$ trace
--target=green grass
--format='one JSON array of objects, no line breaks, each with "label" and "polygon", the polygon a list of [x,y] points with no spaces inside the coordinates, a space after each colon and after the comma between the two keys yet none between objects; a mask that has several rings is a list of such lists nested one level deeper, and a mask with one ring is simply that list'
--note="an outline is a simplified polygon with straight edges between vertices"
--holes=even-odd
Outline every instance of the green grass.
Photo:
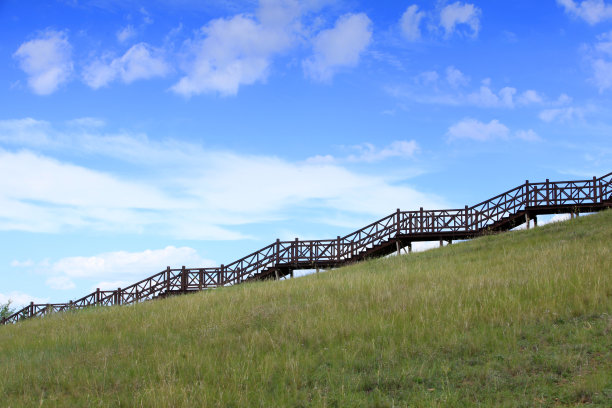
[{"label": "green grass", "polygon": [[255,283],[131,306],[94,309],[60,314],[0,328],[0,406],[208,406],[233,407],[320,406],[339,407],[364,406],[487,406],[514,407],[594,405],[612,407],[612,210],[534,229],[491,236],[418,254],[374,260],[329,272],[286,281]]}]

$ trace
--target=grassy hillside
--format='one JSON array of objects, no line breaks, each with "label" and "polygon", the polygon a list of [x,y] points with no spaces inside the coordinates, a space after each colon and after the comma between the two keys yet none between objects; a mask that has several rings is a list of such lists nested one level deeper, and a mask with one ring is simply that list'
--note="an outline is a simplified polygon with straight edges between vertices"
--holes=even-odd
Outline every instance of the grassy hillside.
[{"label": "grassy hillside", "polygon": [[612,407],[612,210],[598,214],[531,230],[505,233],[418,254],[374,260],[334,271],[286,281],[255,283],[136,305],[60,314],[0,328],[0,393],[3,406],[262,406],[331,406],[572,406],[587,403]]}]

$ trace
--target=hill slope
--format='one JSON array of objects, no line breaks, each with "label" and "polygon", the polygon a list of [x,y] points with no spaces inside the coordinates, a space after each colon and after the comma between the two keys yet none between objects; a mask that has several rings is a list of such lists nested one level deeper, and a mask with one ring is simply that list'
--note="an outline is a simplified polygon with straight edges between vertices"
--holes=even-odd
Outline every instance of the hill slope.
[{"label": "hill slope", "polygon": [[2,406],[237,406],[521,406],[575,405],[586,402],[609,407],[612,402],[612,210],[598,214],[540,228],[486,237],[419,254],[373,260],[326,273],[286,281],[254,283],[135,305],[57,314],[11,326],[0,327],[0,395],[5,396]]}]

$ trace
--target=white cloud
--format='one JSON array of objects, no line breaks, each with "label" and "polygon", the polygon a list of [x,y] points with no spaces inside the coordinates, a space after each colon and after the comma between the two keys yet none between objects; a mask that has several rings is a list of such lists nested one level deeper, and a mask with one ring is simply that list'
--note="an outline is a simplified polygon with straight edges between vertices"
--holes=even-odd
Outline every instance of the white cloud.
[{"label": "white cloud", "polygon": [[170,72],[170,67],[164,59],[162,51],[154,48],[145,43],[140,43],[131,47],[123,56],[112,59],[107,58],[96,61],[86,67],[83,73],[83,78],[86,84],[92,88],[97,89],[108,84],[116,79],[120,79],[125,83],[130,83],[136,80],[143,79],[149,79],[155,77],[162,77]]},{"label": "white cloud", "polygon": [[[248,85],[265,80],[268,75],[272,57],[288,49],[293,42],[293,33],[285,26],[272,24],[266,25],[259,22],[252,17],[244,15],[238,15],[228,19],[223,18],[214,20],[202,28],[196,39],[187,44],[188,54],[192,61],[186,66],[186,75],[172,87],[173,91],[185,96],[190,96],[202,93],[218,92],[222,95],[235,95],[241,85]],[[287,16],[283,12],[275,13],[266,7],[262,12],[262,19],[275,22]]]},{"label": "white cloud", "polygon": [[440,26],[444,28],[447,37],[457,31],[457,27],[465,25],[469,27],[471,31],[470,35],[473,37],[477,37],[480,27],[480,22],[481,10],[473,4],[463,3],[458,1],[442,8],[440,15]]},{"label": "white cloud", "polygon": [[127,25],[127,26],[119,30],[116,34],[117,40],[121,43],[123,43],[135,37],[137,33],[135,29],[132,25]]},{"label": "white cloud", "polygon": [[52,93],[57,90],[59,86],[68,81],[73,69],[73,64],[71,58],[71,46],[65,32],[48,30],[34,39],[23,43],[12,56],[18,60],[20,67],[28,76],[28,84],[34,93],[41,95],[47,95]]},{"label": "white cloud", "polygon": [[34,262],[31,260],[29,259],[25,261],[13,260],[10,265],[12,266],[10,267],[30,267],[34,266]]},{"label": "white cloud", "polygon": [[121,251],[104,253],[88,257],[79,256],[63,258],[52,264],[51,271],[59,276],[49,279],[55,279],[59,282],[67,282],[72,278],[113,279],[135,277],[144,277],[159,272],[167,265],[174,267],[182,265],[189,267],[204,267],[215,266],[215,262],[202,258],[195,249],[188,247],[179,247],[169,246],[162,249],[146,250],[139,252],[133,252]]},{"label": "white cloud", "polygon": [[558,4],[564,7],[565,12],[575,17],[581,18],[591,25],[593,25],[605,20],[612,18],[612,5],[604,2],[604,0],[585,0],[577,2],[573,0],[557,0]]},{"label": "white cloud", "polygon": [[571,121],[577,119],[584,119],[585,109],[576,107],[564,107],[562,108],[555,108],[542,110],[539,114],[540,119],[545,122],[549,122],[558,121],[563,123]]},{"label": "white cloud", "polygon": [[593,73],[593,77],[592,79],[599,89],[600,93],[612,87],[612,61],[608,61],[600,58],[596,59],[592,63]]},{"label": "white cloud", "polygon": [[51,288],[57,290],[67,290],[72,289],[76,287],[75,283],[67,276],[54,276],[47,279],[45,283]]},{"label": "white cloud", "polygon": [[532,142],[536,142],[542,140],[538,134],[533,129],[523,130],[518,130],[512,133],[508,127],[500,122],[495,118],[488,123],[482,122],[472,118],[466,118],[449,127],[446,135],[449,141],[454,141],[460,139],[468,139],[483,142],[497,140],[508,140],[512,138]]},{"label": "white cloud", "polygon": [[36,304],[45,304],[50,300],[47,298],[43,298],[35,297],[19,291],[13,291],[8,293],[0,293],[0,304],[5,304],[11,300],[11,308],[18,310],[33,302]]},{"label": "white cloud", "polygon": [[407,40],[412,41],[416,41],[421,37],[420,24],[425,15],[425,13],[421,11],[418,11],[418,5],[410,5],[403,14],[400,20],[400,25],[401,31],[403,35]]},{"label": "white cloud", "polygon": [[[129,164],[133,179],[113,175],[114,165],[107,171],[62,162],[43,155],[25,151],[14,153],[0,150],[0,172],[12,174],[12,178],[0,178],[0,230],[18,230],[42,232],[58,232],[68,230],[96,230],[122,232],[162,234],[187,239],[238,239],[246,237],[235,230],[237,225],[275,220],[298,208],[308,208],[314,220],[330,210],[357,213],[367,218],[387,214],[390,201],[400,201],[409,205],[443,205],[439,199],[398,184],[402,180],[386,175],[370,175],[348,170],[335,161],[290,162],[276,157],[243,155],[226,151],[204,150],[201,146],[173,141],[152,141],[142,135],[106,135],[97,128],[59,130],[45,122],[40,137],[28,141],[27,131],[19,121],[12,121],[16,129],[12,133],[7,125],[0,135],[4,142],[51,152],[61,151],[62,156],[85,158],[111,157]],[[415,141],[398,141],[380,149],[363,148],[344,161],[375,161],[393,157],[409,157],[418,148]],[[43,127],[40,122],[33,119],[29,122],[35,130]],[[365,190],[372,192],[368,197],[362,197]],[[262,183],[261,180],[274,180],[274,183]],[[376,197],[389,197],[382,201]]]},{"label": "white cloud", "polygon": [[541,141],[542,140],[540,136],[534,131],[531,129],[527,129],[529,130],[519,130],[514,133],[514,134],[516,138],[531,142]]},{"label": "white cloud", "polygon": [[395,141],[383,148],[378,148],[370,143],[366,143],[349,147],[356,152],[345,157],[337,158],[331,155],[318,155],[307,159],[306,162],[310,164],[328,164],[345,162],[356,163],[370,163],[377,162],[391,158],[412,158],[419,149],[417,142],[413,140],[407,141],[404,140],[400,141]]},{"label": "white cloud", "polygon": [[448,66],[446,70],[446,79],[449,84],[454,88],[467,85],[469,83],[469,79],[459,70],[452,66]]},{"label": "white cloud", "polygon": [[537,91],[533,90],[527,90],[522,93],[518,98],[517,102],[522,105],[541,104],[544,102],[543,98]]},{"label": "white cloud", "polygon": [[320,31],[313,41],[314,55],[302,63],[306,75],[318,81],[326,82],[331,80],[337,71],[346,67],[353,67],[357,65],[361,55],[372,41],[372,22],[363,12],[358,14],[346,14],[338,19],[333,28]]},{"label": "white cloud", "polygon": [[537,105],[553,106],[566,104],[572,99],[563,93],[557,101],[548,100],[545,96],[532,89],[527,90],[520,93],[515,87],[507,86],[497,90],[492,87],[490,78],[483,79],[479,88],[475,90],[467,88],[471,79],[454,66],[448,66],[445,71],[445,81],[440,80],[441,76],[437,71],[424,71],[413,78],[414,86],[400,86],[387,88],[388,92],[397,98],[408,99],[419,103],[458,106],[476,106],[486,108],[503,108],[512,109],[516,107],[521,107]]},{"label": "white cloud", "polygon": [[495,119],[487,123],[481,122],[475,119],[467,118],[449,127],[447,134],[449,140],[464,139],[470,139],[478,141],[486,141],[494,139],[507,139],[511,131],[507,127]]}]

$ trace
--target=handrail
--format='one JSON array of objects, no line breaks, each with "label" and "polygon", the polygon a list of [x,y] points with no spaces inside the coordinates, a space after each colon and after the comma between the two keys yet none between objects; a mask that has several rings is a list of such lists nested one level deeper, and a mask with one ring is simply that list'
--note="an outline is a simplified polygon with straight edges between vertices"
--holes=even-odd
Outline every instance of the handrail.
[{"label": "handrail", "polygon": [[383,246],[418,239],[442,239],[454,236],[469,238],[493,231],[510,229],[515,224],[509,220],[525,215],[556,211],[598,211],[612,206],[612,173],[586,180],[528,182],[472,206],[454,209],[433,210],[397,211],[342,237],[323,240],[311,240],[277,241],[228,264],[217,267],[197,268],[166,269],[126,287],[108,291],[97,290],[69,303],[30,304],[1,320],[1,324],[15,323],[21,320],[54,312],[94,306],[105,306],[136,303],[172,294],[236,284],[251,280],[266,279],[288,270],[338,266],[363,259],[370,254],[376,254]]}]

